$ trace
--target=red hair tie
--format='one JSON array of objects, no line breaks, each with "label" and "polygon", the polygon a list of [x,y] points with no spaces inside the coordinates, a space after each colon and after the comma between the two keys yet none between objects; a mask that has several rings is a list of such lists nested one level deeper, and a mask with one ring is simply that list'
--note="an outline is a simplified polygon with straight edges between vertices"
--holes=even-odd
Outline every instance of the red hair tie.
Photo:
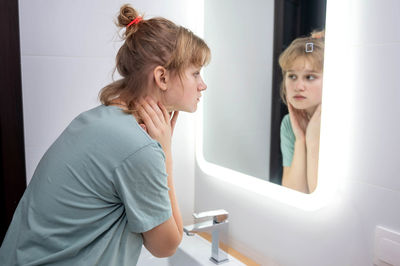
[{"label": "red hair tie", "polygon": [[126,26],[127,28],[133,24],[137,24],[143,19],[141,18],[143,17],[139,16],[137,17],[133,20]]}]

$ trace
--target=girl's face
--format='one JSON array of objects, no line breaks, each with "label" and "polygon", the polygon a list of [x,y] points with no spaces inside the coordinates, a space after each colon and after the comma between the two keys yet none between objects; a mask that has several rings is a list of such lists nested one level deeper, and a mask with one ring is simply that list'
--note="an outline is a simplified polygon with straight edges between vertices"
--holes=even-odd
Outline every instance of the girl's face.
[{"label": "girl's face", "polygon": [[312,114],[317,106],[321,104],[322,94],[322,86],[323,74],[321,70],[315,70],[312,66],[309,61],[304,58],[300,57],[294,61],[292,66],[287,72],[285,78],[285,84],[286,90],[287,102],[291,104],[294,108],[307,111],[308,114]]},{"label": "girl's face", "polygon": [[165,96],[166,105],[170,111],[175,110],[180,111],[191,112],[195,112],[197,109],[197,105],[200,100],[201,92],[205,90],[207,86],[204,82],[200,74],[201,67],[190,66],[186,69],[183,74],[181,78],[177,75],[170,81],[169,85],[169,89]]}]

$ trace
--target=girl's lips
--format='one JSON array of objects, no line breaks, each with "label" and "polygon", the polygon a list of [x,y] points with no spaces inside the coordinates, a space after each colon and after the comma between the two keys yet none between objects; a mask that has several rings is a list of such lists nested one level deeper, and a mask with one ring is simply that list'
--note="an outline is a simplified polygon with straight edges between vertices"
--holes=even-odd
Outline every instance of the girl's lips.
[{"label": "girl's lips", "polygon": [[294,99],[299,100],[306,99],[306,97],[299,95],[297,95],[293,97]]}]

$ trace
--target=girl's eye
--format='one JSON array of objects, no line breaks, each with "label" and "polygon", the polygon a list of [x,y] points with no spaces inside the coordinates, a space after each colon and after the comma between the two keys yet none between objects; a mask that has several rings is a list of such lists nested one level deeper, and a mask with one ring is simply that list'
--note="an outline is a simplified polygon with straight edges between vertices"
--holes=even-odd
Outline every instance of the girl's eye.
[{"label": "girl's eye", "polygon": [[317,78],[313,75],[307,75],[306,79],[307,77],[307,80],[310,80],[311,81],[316,79]]},{"label": "girl's eye", "polygon": [[289,74],[288,77],[288,78],[292,80],[296,80],[297,76],[293,74]]},{"label": "girl's eye", "polygon": [[195,78],[196,77],[200,75],[200,72],[198,71],[194,73]]}]

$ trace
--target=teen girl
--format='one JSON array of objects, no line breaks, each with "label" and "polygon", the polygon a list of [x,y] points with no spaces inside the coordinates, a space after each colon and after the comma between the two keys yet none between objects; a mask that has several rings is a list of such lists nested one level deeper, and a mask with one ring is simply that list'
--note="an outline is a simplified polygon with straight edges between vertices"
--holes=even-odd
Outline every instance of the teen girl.
[{"label": "teen girl", "polygon": [[174,253],[182,238],[182,220],[175,194],[172,170],[171,138],[179,111],[195,112],[202,91],[207,88],[200,75],[200,69],[209,61],[210,51],[205,42],[185,28],[163,18],[144,19],[130,5],[123,5],[120,10],[118,25],[125,29],[124,42],[116,58],[116,67],[122,78],[103,88],[100,94],[101,105],[77,116],[43,156],[25,193],[20,201],[0,251],[1,265],[136,265],[142,244],[156,257],[170,256]]},{"label": "teen girl", "polygon": [[317,185],[318,161],[320,129],[321,101],[323,73],[324,45],[324,32],[315,32],[309,37],[295,39],[285,51],[281,55],[279,59],[279,63],[282,70],[283,78],[281,86],[281,97],[288,107],[289,113],[283,119],[281,125],[281,148],[283,160],[283,170],[282,185],[305,193],[312,193],[315,189]]}]

